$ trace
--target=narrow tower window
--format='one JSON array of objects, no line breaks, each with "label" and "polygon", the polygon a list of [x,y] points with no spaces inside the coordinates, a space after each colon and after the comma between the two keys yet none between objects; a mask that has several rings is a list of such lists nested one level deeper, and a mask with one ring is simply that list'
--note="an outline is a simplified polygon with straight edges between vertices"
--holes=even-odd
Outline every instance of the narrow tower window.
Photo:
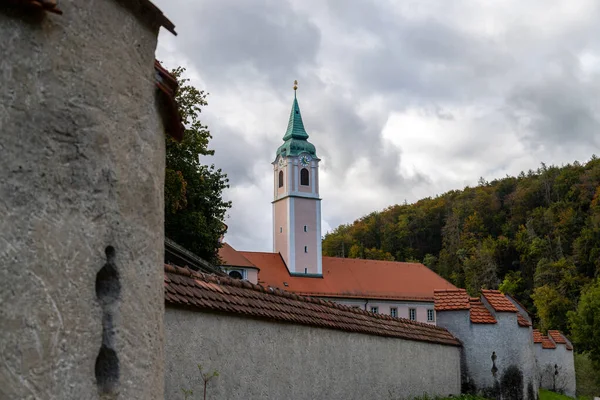
[{"label": "narrow tower window", "polygon": [[309,186],[309,173],[308,169],[304,168],[300,171],[301,185],[305,186]]},{"label": "narrow tower window", "polygon": [[304,225],[304,232],[307,232],[307,225]]},{"label": "narrow tower window", "polygon": [[283,187],[284,178],[283,171],[279,171],[278,180],[278,186],[279,188]]},{"label": "narrow tower window", "polygon": [[304,252],[307,253],[308,251],[307,246],[304,246]]}]

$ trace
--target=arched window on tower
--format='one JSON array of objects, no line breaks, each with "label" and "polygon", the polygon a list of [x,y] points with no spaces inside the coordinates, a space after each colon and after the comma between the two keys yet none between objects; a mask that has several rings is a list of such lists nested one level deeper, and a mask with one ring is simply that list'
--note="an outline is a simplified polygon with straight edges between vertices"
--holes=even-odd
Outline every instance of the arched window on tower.
[{"label": "arched window on tower", "polygon": [[304,168],[303,168],[300,173],[300,177],[301,185],[305,186],[309,186],[309,173],[308,169]]},{"label": "arched window on tower", "polygon": [[278,180],[278,186],[279,188],[283,187],[284,178],[283,171],[279,171]]}]

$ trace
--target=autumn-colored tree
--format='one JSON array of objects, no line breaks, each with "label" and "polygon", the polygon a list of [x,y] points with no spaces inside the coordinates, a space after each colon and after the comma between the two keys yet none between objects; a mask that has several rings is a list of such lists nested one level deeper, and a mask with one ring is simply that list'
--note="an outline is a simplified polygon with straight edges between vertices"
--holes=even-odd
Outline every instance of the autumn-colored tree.
[{"label": "autumn-colored tree", "polygon": [[600,158],[594,156],[585,164],[576,162],[560,167],[541,164],[540,168],[523,172],[516,177],[507,177],[491,181],[481,178],[477,186],[453,191],[431,198],[426,198],[411,204],[393,205],[380,212],[374,212],[350,224],[341,226],[326,236],[323,245],[324,254],[333,256],[384,259],[389,259],[388,254],[398,261],[419,260],[456,285],[468,289],[473,295],[483,287],[500,289],[514,296],[534,314],[534,322],[541,328],[568,329],[565,319],[567,312],[575,310],[582,287],[591,279],[600,275]]}]

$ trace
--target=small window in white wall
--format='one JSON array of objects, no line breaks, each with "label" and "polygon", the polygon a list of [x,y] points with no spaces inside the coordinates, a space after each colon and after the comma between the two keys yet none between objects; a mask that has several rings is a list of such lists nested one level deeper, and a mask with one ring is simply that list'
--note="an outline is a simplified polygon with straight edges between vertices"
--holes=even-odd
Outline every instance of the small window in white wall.
[{"label": "small window in white wall", "polygon": [[410,309],[409,310],[409,319],[412,320],[416,320],[416,309],[412,308]]},{"label": "small window in white wall", "polygon": [[391,309],[390,307],[390,316],[393,317],[397,317],[397,309],[396,307],[392,307]]},{"label": "small window in white wall", "polygon": [[374,313],[378,313],[378,307],[371,307],[371,312]]},{"label": "small window in white wall", "polygon": [[308,251],[308,250],[307,246],[304,246],[304,252],[307,253]]},{"label": "small window in white wall", "polygon": [[280,227],[280,233],[282,233],[282,227]]},{"label": "small window in white wall", "polygon": [[304,225],[304,232],[307,232],[307,225]]},{"label": "small window in white wall", "polygon": [[305,274],[307,274],[307,268],[305,268]]},{"label": "small window in white wall", "polygon": [[429,322],[433,322],[435,321],[435,317],[434,310],[432,309],[428,309],[427,312],[427,321]]}]

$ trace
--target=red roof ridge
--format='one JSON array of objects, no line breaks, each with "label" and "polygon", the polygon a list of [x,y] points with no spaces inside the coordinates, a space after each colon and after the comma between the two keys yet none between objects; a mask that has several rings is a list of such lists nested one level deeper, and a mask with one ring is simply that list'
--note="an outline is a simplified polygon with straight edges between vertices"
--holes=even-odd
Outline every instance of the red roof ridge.
[{"label": "red roof ridge", "polygon": [[545,349],[556,349],[556,345],[548,336],[542,335],[541,336],[542,342],[541,340],[542,348]]},{"label": "red roof ridge", "polygon": [[517,321],[519,326],[522,327],[528,327],[532,326],[531,322],[524,317],[520,312],[517,312]]},{"label": "red roof ridge", "polygon": [[462,289],[458,288],[460,289],[434,289],[433,291],[434,295],[436,293],[462,293],[467,294],[467,290],[466,289]]},{"label": "red roof ridge", "polygon": [[560,344],[567,344],[567,341],[561,331],[555,330],[548,330],[548,335],[555,343]]},{"label": "red roof ridge", "polygon": [[281,321],[361,333],[457,346],[462,344],[446,329],[428,324],[374,313],[344,305],[315,298],[305,297],[276,288],[263,286],[232,278],[211,275],[172,265],[165,265],[165,301],[170,304],[230,312]]},{"label": "red roof ridge", "polygon": [[470,304],[470,319],[471,323],[478,324],[496,324],[497,321],[480,299],[471,297],[469,300]]},{"label": "red roof ridge", "polygon": [[481,291],[482,295],[488,302],[493,309],[498,312],[518,312],[518,310],[514,304],[501,292],[497,290],[482,289]]},{"label": "red roof ridge", "polygon": [[219,250],[219,256],[223,262],[222,265],[227,266],[247,268],[252,268],[260,270],[260,268],[253,263],[244,256],[241,251],[238,251],[226,242],[223,242]]},{"label": "red roof ridge", "polygon": [[542,349],[555,349],[556,347],[555,343],[547,336],[542,334],[538,329],[533,329],[532,332],[533,337],[533,341],[534,343],[538,343],[542,345]]},{"label": "red roof ridge", "polygon": [[434,306],[435,310],[442,311],[448,311],[467,310],[471,308],[469,297],[465,289],[446,289],[442,290],[434,290]]}]

